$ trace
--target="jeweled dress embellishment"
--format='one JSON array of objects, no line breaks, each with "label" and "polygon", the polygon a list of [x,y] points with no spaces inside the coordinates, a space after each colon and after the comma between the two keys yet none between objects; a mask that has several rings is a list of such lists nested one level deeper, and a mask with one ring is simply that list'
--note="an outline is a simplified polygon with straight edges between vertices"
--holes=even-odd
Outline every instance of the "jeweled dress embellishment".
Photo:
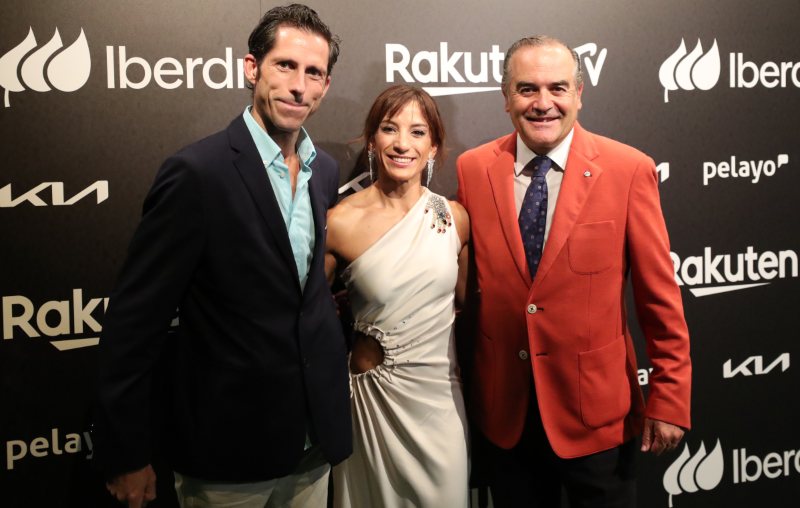
[{"label": "jeweled dress embellishment", "polygon": [[433,195],[428,198],[425,208],[424,213],[432,212],[432,220],[430,228],[435,229],[437,233],[444,233],[447,227],[452,226],[451,216],[442,197]]}]

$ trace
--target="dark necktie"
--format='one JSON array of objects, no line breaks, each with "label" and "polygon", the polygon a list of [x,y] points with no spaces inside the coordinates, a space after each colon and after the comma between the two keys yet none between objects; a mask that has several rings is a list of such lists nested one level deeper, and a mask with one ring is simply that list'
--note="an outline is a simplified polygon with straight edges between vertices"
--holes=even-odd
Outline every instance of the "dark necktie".
[{"label": "dark necktie", "polygon": [[532,168],[531,180],[522,203],[519,218],[519,225],[523,244],[532,281],[534,279],[541,259],[545,236],[547,210],[548,192],[545,176],[552,164],[552,160],[545,156],[537,156],[527,164],[523,171]]}]

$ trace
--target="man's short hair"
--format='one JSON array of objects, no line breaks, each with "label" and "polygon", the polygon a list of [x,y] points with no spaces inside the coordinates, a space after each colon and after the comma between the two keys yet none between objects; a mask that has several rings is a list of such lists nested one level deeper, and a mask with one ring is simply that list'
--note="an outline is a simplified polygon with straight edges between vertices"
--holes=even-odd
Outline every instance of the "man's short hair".
[{"label": "man's short hair", "polygon": [[559,39],[545,35],[535,35],[537,36],[526,37],[518,40],[512,44],[506,52],[503,65],[502,86],[503,91],[507,93],[507,88],[509,84],[509,65],[511,58],[516,51],[524,47],[561,46],[568,50],[571,54],[575,65],[575,81],[578,88],[582,87],[583,81],[582,69],[578,54],[572,49]]},{"label": "man's short hair", "polygon": [[282,26],[286,26],[295,28],[319,35],[327,41],[329,48],[329,55],[327,69],[327,74],[330,75],[339,55],[339,37],[332,33],[330,29],[320,18],[316,11],[303,4],[292,4],[284,6],[275,7],[266,12],[250,35],[248,41],[248,51],[255,57],[257,65],[260,65],[264,57],[274,47],[278,29]]}]

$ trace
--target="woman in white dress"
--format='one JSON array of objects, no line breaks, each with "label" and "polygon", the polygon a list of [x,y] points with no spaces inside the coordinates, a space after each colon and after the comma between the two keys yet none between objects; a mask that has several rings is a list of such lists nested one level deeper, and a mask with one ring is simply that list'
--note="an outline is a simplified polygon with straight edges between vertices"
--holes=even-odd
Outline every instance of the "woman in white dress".
[{"label": "woman in white dress", "polygon": [[338,262],[353,312],[355,332],[350,360],[354,448],[353,455],[334,469],[334,505],[338,507],[421,507],[440,508],[468,506],[467,426],[453,334],[456,294],[462,298],[465,284],[469,219],[463,207],[429,191],[422,183],[427,182],[444,142],[444,130],[436,104],[424,90],[404,85],[393,86],[378,96],[365,121],[364,137],[373,185],[346,198],[328,214],[326,270],[331,277]]}]

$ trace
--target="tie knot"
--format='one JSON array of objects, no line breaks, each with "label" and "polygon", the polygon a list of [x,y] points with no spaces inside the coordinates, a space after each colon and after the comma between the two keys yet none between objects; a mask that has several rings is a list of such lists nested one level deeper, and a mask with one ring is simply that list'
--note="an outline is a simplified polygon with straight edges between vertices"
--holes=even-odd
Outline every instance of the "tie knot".
[{"label": "tie knot", "polygon": [[533,177],[540,176],[545,176],[547,172],[551,169],[552,161],[549,157],[545,156],[536,156],[529,164]]}]

